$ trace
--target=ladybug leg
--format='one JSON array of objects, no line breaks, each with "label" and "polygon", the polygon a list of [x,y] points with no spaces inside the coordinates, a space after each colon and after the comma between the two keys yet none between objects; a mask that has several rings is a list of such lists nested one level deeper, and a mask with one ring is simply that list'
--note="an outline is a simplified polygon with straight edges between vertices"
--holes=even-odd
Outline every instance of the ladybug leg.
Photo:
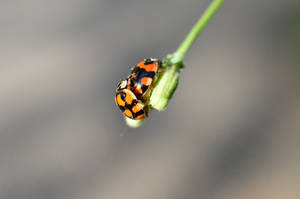
[{"label": "ladybug leg", "polygon": [[152,112],[151,111],[151,108],[149,104],[145,104],[144,107],[145,117],[148,117],[148,113]]}]

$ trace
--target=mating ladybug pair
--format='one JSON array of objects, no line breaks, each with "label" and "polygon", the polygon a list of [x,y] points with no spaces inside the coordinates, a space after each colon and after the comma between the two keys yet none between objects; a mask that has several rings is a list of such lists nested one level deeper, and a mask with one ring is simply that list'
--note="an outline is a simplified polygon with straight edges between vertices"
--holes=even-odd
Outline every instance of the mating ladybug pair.
[{"label": "mating ladybug pair", "polygon": [[141,119],[147,116],[149,109],[148,100],[154,81],[156,77],[161,64],[160,60],[149,58],[151,59],[145,59],[133,67],[128,77],[120,82],[117,87],[116,92],[115,100],[120,109],[124,115],[132,119],[137,120]]}]

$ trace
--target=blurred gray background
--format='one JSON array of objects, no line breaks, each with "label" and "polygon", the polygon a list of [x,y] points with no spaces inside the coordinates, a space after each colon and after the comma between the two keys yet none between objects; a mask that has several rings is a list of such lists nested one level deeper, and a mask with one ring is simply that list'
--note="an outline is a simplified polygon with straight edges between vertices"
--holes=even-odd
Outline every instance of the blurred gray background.
[{"label": "blurred gray background", "polygon": [[296,199],[300,197],[300,144],[299,101],[300,5],[298,0],[228,0],[209,24],[187,55],[178,88],[166,111],[161,112],[153,111],[140,129],[128,129],[113,99],[115,88],[119,80],[127,75],[134,64],[146,57],[164,58],[167,54],[173,52],[208,5],[210,0],[63,0],[0,0],[0,7],[0,83],[0,108],[0,199],[7,199],[188,199],[192,198],[239,199],[287,198]]}]

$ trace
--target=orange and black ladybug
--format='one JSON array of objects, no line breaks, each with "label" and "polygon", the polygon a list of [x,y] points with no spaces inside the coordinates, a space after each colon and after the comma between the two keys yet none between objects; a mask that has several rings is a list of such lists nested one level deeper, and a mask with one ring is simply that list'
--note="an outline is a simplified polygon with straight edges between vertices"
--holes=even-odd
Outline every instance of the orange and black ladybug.
[{"label": "orange and black ladybug", "polygon": [[128,81],[126,80],[124,80],[120,82],[117,88],[116,93],[115,99],[116,103],[125,116],[126,116],[132,119],[138,120],[144,118],[146,115],[147,114],[144,109],[144,105],[142,101],[138,99],[137,98],[135,94],[129,89],[127,85]]},{"label": "orange and black ladybug", "polygon": [[159,60],[150,58],[151,59],[145,59],[133,67],[131,73],[128,78],[130,81],[130,85],[133,91],[137,96],[139,98],[140,98],[144,101],[146,101],[150,93],[150,91],[161,64]]},{"label": "orange and black ladybug", "polygon": [[147,116],[148,110],[149,108],[147,104],[148,98],[153,84],[156,77],[161,64],[160,60],[149,58],[151,59],[145,59],[133,67],[131,72],[129,76],[128,76],[126,80],[122,80],[117,86],[115,99],[116,103],[124,115],[132,119],[138,120],[143,118]]}]

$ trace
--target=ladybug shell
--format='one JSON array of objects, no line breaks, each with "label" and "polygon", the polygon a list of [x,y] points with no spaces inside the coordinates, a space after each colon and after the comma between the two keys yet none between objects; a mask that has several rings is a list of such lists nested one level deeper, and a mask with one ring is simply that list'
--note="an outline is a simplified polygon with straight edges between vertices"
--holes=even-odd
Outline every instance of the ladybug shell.
[{"label": "ladybug shell", "polygon": [[117,92],[115,97],[115,101],[118,106],[125,116],[126,116],[132,119],[137,120],[144,118],[146,115],[146,114],[143,108],[145,108],[144,107],[143,103],[139,100],[138,101],[136,96],[131,90],[127,89],[122,89]]},{"label": "ladybug shell", "polygon": [[154,81],[154,79],[157,73],[160,66],[160,61],[155,59],[146,59],[140,62],[132,69],[131,74],[128,78],[130,81],[131,86],[132,90],[137,96],[139,98],[146,98]]}]

